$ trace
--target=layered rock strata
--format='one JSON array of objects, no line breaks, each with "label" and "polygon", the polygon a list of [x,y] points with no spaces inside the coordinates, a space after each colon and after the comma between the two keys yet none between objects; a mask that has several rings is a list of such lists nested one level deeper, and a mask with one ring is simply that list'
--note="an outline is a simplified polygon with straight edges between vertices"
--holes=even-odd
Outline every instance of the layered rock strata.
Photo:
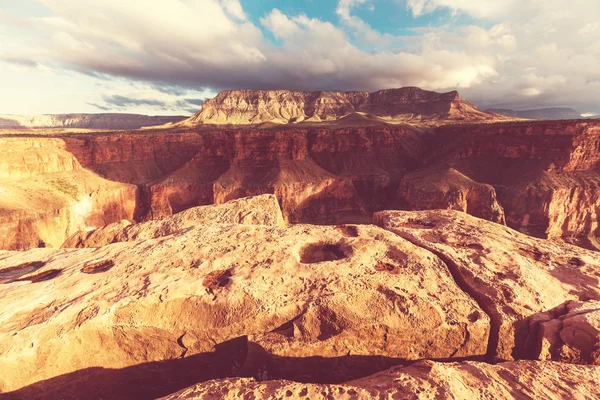
[{"label": "layered rock strata", "polygon": [[458,92],[438,93],[424,90],[414,87],[383,90],[371,93],[367,92],[343,92],[333,91],[301,92],[282,90],[229,90],[221,92],[217,97],[204,101],[201,111],[183,123],[191,125],[198,124],[216,124],[247,125],[265,123],[284,123],[315,122],[337,120],[354,113],[360,113],[385,119],[406,121],[415,120],[485,120],[504,119],[499,115],[480,111],[470,103],[460,98]]}]

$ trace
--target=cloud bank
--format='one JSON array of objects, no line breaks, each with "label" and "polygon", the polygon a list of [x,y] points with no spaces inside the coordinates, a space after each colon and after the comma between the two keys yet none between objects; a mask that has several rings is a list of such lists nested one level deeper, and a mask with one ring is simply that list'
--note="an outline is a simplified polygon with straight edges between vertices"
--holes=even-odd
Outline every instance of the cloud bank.
[{"label": "cloud bank", "polygon": [[[44,65],[68,69],[94,76],[123,78],[146,83],[164,93],[179,93],[176,101],[168,106],[189,110],[199,106],[199,101],[185,101],[186,90],[219,90],[228,88],[318,90],[372,90],[413,85],[432,90],[460,90],[462,95],[484,107],[529,108],[547,106],[573,106],[584,112],[599,112],[600,71],[600,2],[596,0],[571,0],[567,6],[563,0],[399,0],[398,10],[418,18],[433,13],[447,13],[447,22],[415,29],[407,36],[379,32],[356,15],[357,6],[377,9],[378,0],[339,0],[335,12],[338,19],[336,24],[302,14],[288,15],[276,8],[269,10],[257,21],[252,22],[239,0],[76,0],[38,0],[54,14],[12,23],[32,27],[26,37],[0,45],[0,50],[11,48],[11,57],[0,55],[0,59],[25,66]],[[141,101],[150,106],[165,107],[164,100],[119,98],[107,96],[99,107],[122,108]],[[452,23],[458,16],[468,17],[469,24]]]}]

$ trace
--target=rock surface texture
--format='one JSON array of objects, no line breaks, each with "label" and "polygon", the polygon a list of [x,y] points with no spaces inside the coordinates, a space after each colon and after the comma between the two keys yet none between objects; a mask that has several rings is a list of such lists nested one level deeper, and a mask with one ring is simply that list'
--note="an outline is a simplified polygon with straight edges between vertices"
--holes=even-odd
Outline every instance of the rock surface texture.
[{"label": "rock surface texture", "polygon": [[[427,397],[482,398],[496,392],[509,399],[536,393],[594,398],[599,388],[596,381],[600,337],[598,321],[600,254],[570,245],[529,237],[509,228],[456,211],[386,211],[375,214],[376,225],[282,226],[273,195],[191,210],[165,219],[131,226],[138,230],[128,241],[87,249],[35,249],[24,252],[0,251],[0,394],[9,399],[64,398],[157,398],[207,380],[240,377],[255,378],[209,382],[174,396],[213,396],[217,386],[223,395],[296,393],[337,392],[351,397],[386,394]],[[497,365],[480,363],[524,359],[541,361],[513,362]],[[238,218],[250,207],[255,214],[248,220]],[[202,218],[221,219],[228,223],[208,223]],[[397,365],[405,365],[370,377]]]},{"label": "rock surface texture", "polygon": [[569,398],[594,399],[600,397],[600,389],[596,383],[600,377],[600,368],[547,362],[539,363],[524,361],[492,365],[474,362],[456,363],[438,363],[424,360],[409,367],[395,367],[385,372],[340,385],[308,384],[285,381],[258,382],[252,379],[232,379],[209,381],[168,396],[162,400],[201,400],[250,398],[260,400],[294,398],[327,399],[362,399],[387,398],[412,400],[427,399],[565,399]]},{"label": "rock surface texture", "polygon": [[133,225],[127,221],[110,224],[104,227],[89,231],[82,231],[73,235],[63,244],[63,248],[101,247],[112,243],[132,241],[142,239],[152,239],[172,234],[182,230],[192,228],[200,224],[221,223],[252,225],[281,226],[285,225],[281,211],[275,196],[271,195],[262,195],[249,198],[237,199],[221,205],[195,207],[166,218],[148,221]]},{"label": "rock surface texture", "polygon": [[[253,376],[310,381],[341,382],[373,373],[396,364],[421,359],[484,359],[491,321],[477,303],[456,285],[446,265],[432,253],[414,245],[395,234],[374,226],[307,226],[278,227],[220,224],[199,226],[154,239],[108,245],[99,249],[61,250],[37,249],[26,252],[0,252],[0,296],[3,305],[0,309],[0,391],[7,392],[22,389],[22,395],[59,390],[66,398],[84,396],[91,387],[113,379],[111,388],[122,393],[149,385],[147,394],[166,395],[151,390],[180,389],[197,381],[235,373]],[[192,369],[178,379],[174,374],[178,369]],[[164,367],[168,371],[161,377],[153,372]],[[216,357],[221,366],[209,367]],[[73,387],[72,380],[80,381],[82,386]]]},{"label": "rock surface texture", "polygon": [[[539,333],[541,323],[561,314],[560,310],[572,308],[577,301],[600,300],[600,254],[564,244],[533,238],[506,227],[476,218],[463,213],[451,211],[427,211],[419,212],[385,211],[374,214],[375,223],[432,252],[444,261],[461,287],[474,298],[490,318],[492,326],[487,354],[487,361],[539,358],[544,336]],[[592,325],[588,332],[574,341],[585,341],[584,347],[590,348],[598,342],[599,338],[597,334],[588,339],[582,338],[596,329]]]}]

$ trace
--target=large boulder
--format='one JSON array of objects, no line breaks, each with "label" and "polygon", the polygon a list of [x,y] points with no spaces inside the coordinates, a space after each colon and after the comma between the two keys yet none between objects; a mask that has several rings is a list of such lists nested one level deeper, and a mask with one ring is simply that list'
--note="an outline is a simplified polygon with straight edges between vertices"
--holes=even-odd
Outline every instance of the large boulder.
[{"label": "large boulder", "polygon": [[455,283],[446,265],[435,255],[386,230],[372,226],[307,226],[279,227],[221,224],[190,227],[159,238],[112,244],[98,249],[37,249],[22,253],[4,252],[0,256],[0,392],[20,391],[12,395],[72,398],[85,398],[103,391],[105,398],[131,398],[132,392],[144,397],[158,397],[207,379],[237,375],[328,382],[341,382],[365,376],[408,360],[482,358],[486,351],[491,320],[475,301]]},{"label": "large boulder", "polygon": [[265,194],[258,196],[239,199],[230,201],[224,204],[193,207],[189,209],[165,218],[157,220],[152,220],[133,225],[126,221],[111,224],[95,230],[78,232],[69,238],[61,247],[65,248],[101,247],[110,243],[131,241],[141,239],[150,239],[168,235],[184,229],[190,228],[200,224],[213,223],[247,224],[251,225],[284,226],[284,220],[277,199],[274,195]]},{"label": "large boulder", "polygon": [[445,262],[460,287],[472,296],[491,318],[492,328],[488,350],[488,361],[538,357],[534,350],[540,346],[534,333],[539,323],[548,317],[538,318],[539,314],[547,312],[572,301],[600,300],[600,254],[563,243],[533,238],[501,225],[476,218],[461,212],[444,210],[412,212],[400,211],[387,211],[376,213],[374,217],[375,223],[395,233],[416,245],[432,252]]}]

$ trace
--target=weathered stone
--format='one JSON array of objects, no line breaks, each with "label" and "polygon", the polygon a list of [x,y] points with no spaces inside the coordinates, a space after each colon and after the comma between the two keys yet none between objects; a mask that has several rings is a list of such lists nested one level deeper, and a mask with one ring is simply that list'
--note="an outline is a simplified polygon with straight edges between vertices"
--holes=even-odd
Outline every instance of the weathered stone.
[{"label": "weathered stone", "polygon": [[[112,244],[98,249],[35,249],[28,252],[0,252],[0,338],[0,392],[10,392],[36,383],[36,390],[46,391],[76,377],[80,397],[87,397],[90,382],[102,382],[100,367],[132,373],[140,379],[119,381],[118,393],[147,385],[171,392],[152,392],[152,396],[165,395],[202,380],[238,373],[256,376],[295,379],[323,379],[334,383],[361,377],[409,360],[466,358],[481,359],[486,351],[490,321],[479,305],[456,285],[445,264],[431,253],[381,228],[370,226],[336,227],[297,225],[290,228],[223,224],[192,227],[154,239]],[[188,375],[182,381],[168,373],[159,378],[151,373],[154,363],[178,366],[181,357],[195,370],[195,382]],[[220,352],[221,368],[206,366],[219,345],[233,342],[231,353]],[[393,269],[377,267],[382,264],[393,265]],[[83,371],[91,369],[88,382]],[[173,381],[183,385],[173,388]]]},{"label": "weathered stone", "polygon": [[423,399],[441,398],[446,399],[520,399],[529,398],[560,399],[573,398],[592,399],[600,397],[600,367],[572,365],[550,362],[534,362],[530,361],[510,362],[494,365],[474,362],[454,363],[438,363],[430,361],[422,361],[407,367],[396,367],[369,377],[342,384],[327,384],[301,383],[281,380],[260,382],[252,379],[244,378],[216,380],[202,383],[164,398],[164,400],[194,400],[251,398],[258,400],[294,398],[329,399],[372,399],[376,398]]},{"label": "weathered stone", "polygon": [[210,223],[263,225],[270,226],[281,226],[285,225],[276,197],[272,195],[262,195],[249,198],[238,199],[219,205],[203,206],[195,207],[166,218],[148,221],[133,225],[127,221],[113,224],[91,231],[78,233],[69,238],[61,247],[66,248],[100,247],[111,243],[122,242],[144,239],[152,239],[167,235],[202,224]]},{"label": "weathered stone", "polygon": [[492,328],[488,350],[488,360],[508,360],[533,357],[532,349],[536,347],[531,319],[538,314],[543,313],[574,300],[600,300],[600,254],[566,244],[533,238],[501,225],[475,218],[464,213],[455,211],[424,211],[418,212],[396,211],[385,211],[374,214],[375,223],[434,253],[444,261],[463,290],[470,294],[491,318]]}]

